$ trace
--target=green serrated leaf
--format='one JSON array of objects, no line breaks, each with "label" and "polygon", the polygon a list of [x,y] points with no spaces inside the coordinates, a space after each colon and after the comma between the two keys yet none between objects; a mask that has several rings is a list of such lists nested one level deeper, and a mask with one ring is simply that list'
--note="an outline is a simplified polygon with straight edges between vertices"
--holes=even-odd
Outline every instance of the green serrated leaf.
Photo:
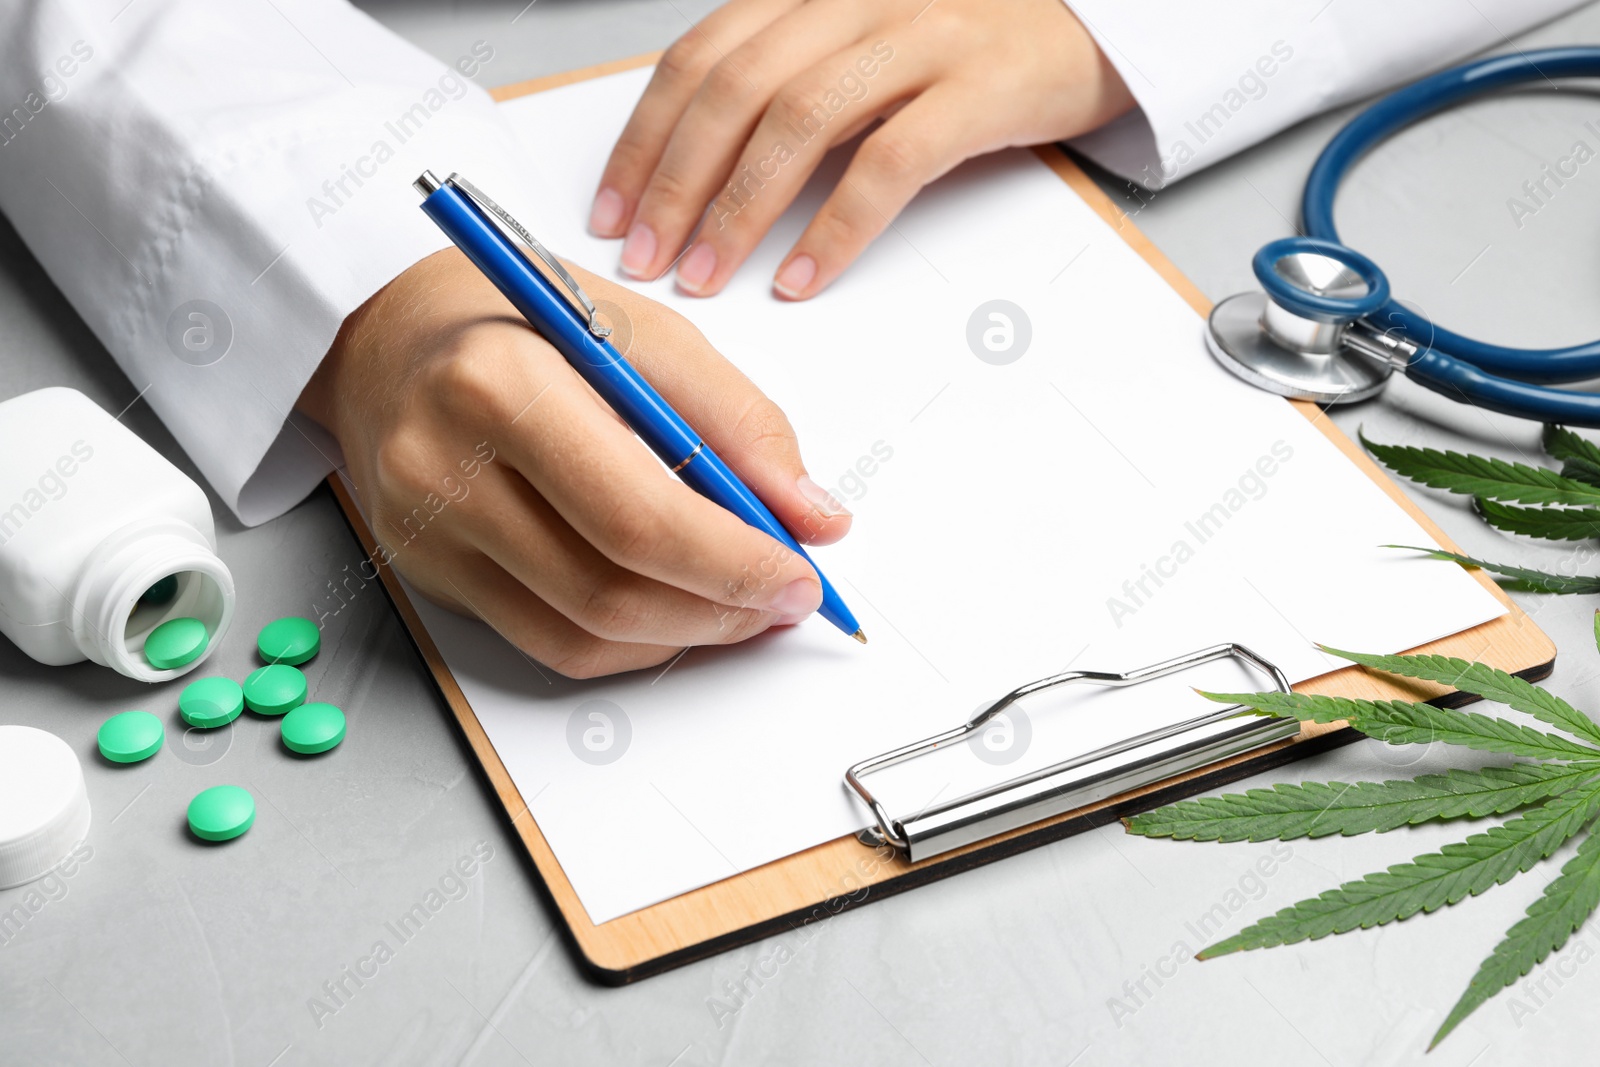
[{"label": "green serrated leaf", "polygon": [[1481,568],[1509,579],[1502,587],[1519,591],[1563,594],[1585,594],[1600,593],[1600,577],[1578,575],[1572,576],[1558,575],[1512,565],[1499,564],[1444,550],[1402,545],[1384,545],[1383,547],[1416,551],[1435,559],[1453,561],[1470,568]]},{"label": "green serrated leaf", "polygon": [[1375,444],[1358,433],[1363,445],[1384,464],[1403,476],[1426,485],[1455,492],[1526,504],[1600,505],[1600,488],[1561,475],[1553,471],[1524,464],[1436,449]]},{"label": "green serrated leaf", "polygon": [[1215,694],[1201,691],[1208,699],[1229,704],[1241,704],[1272,715],[1322,723],[1344,720],[1363,734],[1393,744],[1428,744],[1436,741],[1532,759],[1578,760],[1600,760],[1600,750],[1531,727],[1489,716],[1413,702],[1360,700],[1329,696],[1278,692]]},{"label": "green serrated leaf", "polygon": [[1600,768],[1567,765],[1518,763],[1507,767],[1488,767],[1473,771],[1453,769],[1445,773],[1381,782],[1282,784],[1235,794],[1181,801],[1123,820],[1129,832],[1140,836],[1221,842],[1281,840],[1379,832],[1431,820],[1500,814],[1565,791],[1600,773]]},{"label": "green serrated leaf", "polygon": [[1524,918],[1515,924],[1483,963],[1430,1042],[1430,1050],[1480,1005],[1525,974],[1563,946],[1600,903],[1600,838],[1591,833],[1581,844],[1576,855],[1563,866],[1561,873],[1547,885],[1542,896],[1530,905]]},{"label": "green serrated leaf", "polygon": [[1476,497],[1473,503],[1480,516],[1490,525],[1507,532],[1544,539],[1574,541],[1600,538],[1600,509],[1588,508],[1527,507],[1503,504],[1484,497]]},{"label": "green serrated leaf", "polygon": [[1548,455],[1559,461],[1584,460],[1600,469],[1600,447],[1573,431],[1557,424],[1545,424],[1542,431],[1542,445]]},{"label": "green serrated leaf", "polygon": [[1586,715],[1555,694],[1488,665],[1440,655],[1376,655],[1350,652],[1322,645],[1324,651],[1367,667],[1402,676],[1440,682],[1469,693],[1506,705],[1596,744],[1600,744],[1600,727]]},{"label": "green serrated leaf", "polygon": [[1574,457],[1563,463],[1560,469],[1561,476],[1593,485],[1600,486],[1600,464],[1586,458],[1578,458]]},{"label": "green serrated leaf", "polygon": [[1297,942],[1404,919],[1419,912],[1430,912],[1510,880],[1556,850],[1600,812],[1600,789],[1570,791],[1500,826],[1387,869],[1291,905],[1199,953],[1202,960],[1232,952]]},{"label": "green serrated leaf", "polygon": [[1553,458],[1562,462],[1562,476],[1600,486],[1600,447],[1571,430],[1552,424],[1545,424],[1542,435],[1542,442],[1546,452]]}]

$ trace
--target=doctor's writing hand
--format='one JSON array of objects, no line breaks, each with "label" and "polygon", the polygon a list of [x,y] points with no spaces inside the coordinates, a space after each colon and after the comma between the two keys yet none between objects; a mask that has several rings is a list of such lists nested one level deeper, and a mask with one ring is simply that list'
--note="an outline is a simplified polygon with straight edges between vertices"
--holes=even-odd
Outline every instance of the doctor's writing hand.
[{"label": "doctor's writing hand", "polygon": [[774,290],[787,299],[806,299],[829,285],[927,184],[969,157],[1007,147],[1056,141],[1086,132],[1129,109],[1133,102],[1124,84],[1063,0],[731,0],[667,50],[609,159],[591,212],[590,229],[599,236],[625,237],[621,269],[635,278],[654,279],[676,264],[676,283],[689,294],[710,295],[722,289],[806,182],[829,148],[886,119],[861,143],[841,180],[776,271]]},{"label": "doctor's writing hand", "polygon": [[[688,645],[735,642],[812,613],[822,598],[815,572],[804,559],[675,480],[574,371],[457,250],[449,248],[413,266],[349,317],[297,406],[336,436],[381,549],[375,562],[391,563],[428,597],[462,613],[478,615],[531,657],[570,677],[588,677],[660,664]],[[638,295],[573,268],[581,283],[600,304],[622,309],[624,354],[803,542],[828,543],[847,533],[850,515],[806,476],[793,432],[781,411],[680,316]]]}]

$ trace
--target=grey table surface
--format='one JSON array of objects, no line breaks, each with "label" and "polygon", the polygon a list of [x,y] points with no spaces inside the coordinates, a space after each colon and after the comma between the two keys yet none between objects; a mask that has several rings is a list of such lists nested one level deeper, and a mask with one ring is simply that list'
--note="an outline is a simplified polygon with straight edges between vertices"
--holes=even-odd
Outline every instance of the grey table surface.
[{"label": "grey table surface", "polygon": [[[1106,827],[625,988],[599,988],[581,977],[514,839],[386,598],[372,586],[329,620],[323,653],[308,667],[314,691],[350,713],[350,740],[320,762],[289,759],[268,723],[247,717],[210,741],[176,736],[149,765],[116,769],[91,756],[97,723],[127,706],[171,707],[180,683],[149,690],[99,667],[42,668],[0,641],[0,720],[50,728],[82,752],[94,813],[90,856],[22,923],[0,933],[0,1062],[21,1064],[610,1063],[1106,1064],[1148,1062],[1364,1064],[1413,1062],[1482,958],[1557,870],[1554,862],[1477,900],[1395,926],[1201,964],[1188,958],[1205,940],[1303,897],[1442,844],[1456,829],[1263,845],[1204,846],[1145,841]],[[1596,147],[1594,95],[1546,89],[1483,101],[1406,132],[1356,169],[1340,211],[1347,238],[1386,265],[1398,291],[1449,325],[1510,343],[1561,343],[1599,335],[1600,165],[1585,167],[1530,217],[1514,219],[1508,200],[1578,140]],[[1250,286],[1249,256],[1261,242],[1290,230],[1304,171],[1342,116],[1321,117],[1150,198],[1101,176],[1141,228],[1213,299]],[[499,77],[513,81],[664,46],[711,6],[702,0],[366,2],[374,16],[445,59],[479,38],[494,43]],[[249,633],[280,614],[308,614],[359,549],[326,491],[257,529],[242,529],[215,499],[223,555],[239,583],[239,619],[214,665],[239,677],[252,665]],[[0,398],[67,383],[117,412],[137,394],[7,226],[0,226]],[[1592,1060],[1600,930],[1590,926],[1551,969],[1485,1005],[1428,1062],[1478,1065]],[[1398,381],[1379,400],[1333,414],[1337,424],[1387,440],[1537,458],[1536,427],[1462,408]],[[1551,687],[1583,708],[1600,706],[1600,658],[1590,632],[1593,598],[1518,598],[1563,651]],[[1464,547],[1497,559],[1582,572],[1598,568],[1592,547],[1554,547],[1493,533],[1453,499],[1407,489]],[[1252,782],[1403,776],[1459,761],[1452,753],[1363,742]],[[181,814],[192,793],[225,780],[248,785],[261,800],[255,828],[224,851],[188,839]],[[1600,38],[1600,9],[1589,7],[1505,46],[1522,48]],[[186,470],[194,469],[145,405],[133,404],[125,421]],[[404,942],[387,925],[438,890],[445,904]],[[391,952],[360,984],[347,976],[382,940]],[[447,876],[457,859],[489,855],[462,885]],[[0,893],[0,915],[23,899],[16,889]]]}]

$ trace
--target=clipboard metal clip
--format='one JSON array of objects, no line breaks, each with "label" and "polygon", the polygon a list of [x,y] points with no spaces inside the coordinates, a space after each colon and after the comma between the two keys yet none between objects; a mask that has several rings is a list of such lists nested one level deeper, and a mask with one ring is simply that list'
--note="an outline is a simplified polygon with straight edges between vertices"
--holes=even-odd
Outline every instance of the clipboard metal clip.
[{"label": "clipboard metal clip", "polygon": [[1277,666],[1241,645],[1228,642],[1124,673],[1073,670],[1028,683],[1000,698],[963,725],[857,763],[846,771],[844,782],[860,797],[878,823],[858,835],[865,845],[889,845],[914,862],[968,845],[1300,733],[1300,721],[1255,714],[1235,705],[1141,734],[924,810],[897,820],[862,781],[867,775],[972,737],[1017,701],[1052,688],[1079,683],[1119,687],[1142,683],[1223,658],[1234,658],[1270,677],[1280,692],[1291,692],[1288,680]]}]

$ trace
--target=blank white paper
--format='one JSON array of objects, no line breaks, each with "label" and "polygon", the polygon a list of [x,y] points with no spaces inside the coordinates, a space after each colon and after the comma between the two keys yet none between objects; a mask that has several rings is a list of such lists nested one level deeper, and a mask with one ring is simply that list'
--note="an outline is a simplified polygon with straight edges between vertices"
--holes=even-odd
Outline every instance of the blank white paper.
[{"label": "blank white paper", "polygon": [[[1312,642],[1389,654],[1498,617],[1505,609],[1459,568],[1377,546],[1434,542],[1288,403],[1243,385],[1215,365],[1202,342],[1202,320],[1033,153],[1015,149],[966,164],[923,193],[841,280],[815,301],[788,305],[768,293],[773,271],[843,167],[833,158],[724,294],[702,301],[676,295],[669,281],[636,287],[684,313],[791,415],[813,478],[834,490],[857,515],[849,538],[814,554],[871,636],[864,648],[817,618],[732,648],[693,648],[669,667],[577,684],[536,666],[485,626],[414,599],[427,627],[594,922],[608,920],[859,829],[869,821],[840,783],[848,764],[954,725],[1014,686],[1073,666],[1121,671],[1231,639],[1269,657],[1297,682],[1335,667]],[[1189,686],[1268,688],[1266,681],[1228,662],[1162,684],[1050,698],[985,737],[884,778],[891,808],[907,811],[1211,708]],[[489,190],[551,248],[589,266],[611,271],[620,243],[590,238],[583,226],[602,165],[649,73],[641,70],[550,91],[504,105],[541,167],[522,189]],[[968,344],[968,317],[995,298],[1023,308],[1032,332],[1025,354],[1007,366],[981,361]]]}]

